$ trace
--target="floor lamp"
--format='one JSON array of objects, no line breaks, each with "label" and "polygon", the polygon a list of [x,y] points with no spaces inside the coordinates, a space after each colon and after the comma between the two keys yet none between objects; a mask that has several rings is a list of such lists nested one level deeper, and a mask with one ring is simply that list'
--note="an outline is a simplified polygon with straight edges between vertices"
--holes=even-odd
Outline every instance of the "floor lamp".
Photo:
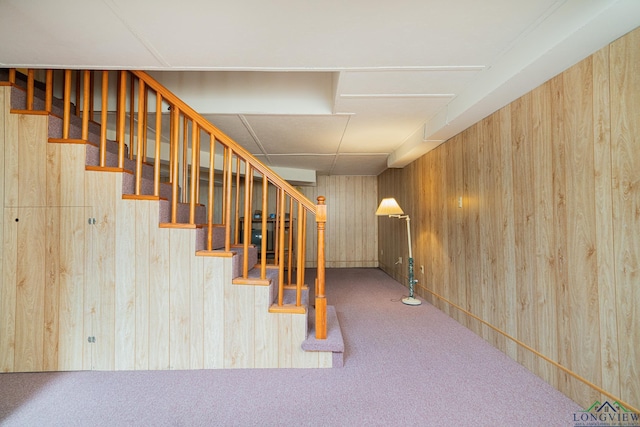
[{"label": "floor lamp", "polygon": [[380,203],[376,211],[376,216],[388,216],[391,218],[406,219],[407,229],[407,236],[409,253],[408,264],[408,268],[409,296],[402,299],[402,303],[409,305],[420,305],[422,302],[414,297],[414,286],[417,281],[414,278],[414,269],[412,253],[412,248],[410,228],[410,220],[409,215],[405,215],[403,211],[394,198],[384,198]]}]

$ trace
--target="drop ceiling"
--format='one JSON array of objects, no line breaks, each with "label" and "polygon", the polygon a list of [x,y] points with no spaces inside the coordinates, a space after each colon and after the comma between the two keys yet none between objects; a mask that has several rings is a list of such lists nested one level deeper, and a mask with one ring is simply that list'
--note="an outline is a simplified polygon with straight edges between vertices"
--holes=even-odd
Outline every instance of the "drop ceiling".
[{"label": "drop ceiling", "polygon": [[276,171],[283,170],[296,181],[296,170],[305,175],[377,175],[389,167],[402,167],[447,139],[629,31],[640,25],[640,0],[450,0],[408,0],[400,2],[350,0],[311,2],[296,0],[266,1],[156,0],[60,0],[53,2],[0,0],[0,67],[36,67],[146,70],[239,143]]}]

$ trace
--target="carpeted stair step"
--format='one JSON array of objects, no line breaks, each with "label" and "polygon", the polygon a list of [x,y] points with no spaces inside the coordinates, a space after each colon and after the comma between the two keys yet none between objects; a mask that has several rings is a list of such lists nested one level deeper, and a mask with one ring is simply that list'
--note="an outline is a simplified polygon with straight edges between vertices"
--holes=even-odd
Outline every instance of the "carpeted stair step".
[{"label": "carpeted stair step", "polygon": [[302,344],[302,349],[306,351],[332,351],[332,367],[343,367],[344,363],[344,343],[336,311],[334,306],[327,306],[327,338],[324,340],[319,340],[315,338],[315,310],[310,307],[308,315],[308,320],[309,324],[308,331],[308,337]]},{"label": "carpeted stair step", "polygon": [[[297,293],[296,289],[292,288],[285,288],[283,296],[283,305],[296,305],[296,299]],[[303,287],[301,294],[301,306],[309,306],[309,291],[308,287]],[[277,292],[272,303],[276,303],[275,299],[277,296]]]}]

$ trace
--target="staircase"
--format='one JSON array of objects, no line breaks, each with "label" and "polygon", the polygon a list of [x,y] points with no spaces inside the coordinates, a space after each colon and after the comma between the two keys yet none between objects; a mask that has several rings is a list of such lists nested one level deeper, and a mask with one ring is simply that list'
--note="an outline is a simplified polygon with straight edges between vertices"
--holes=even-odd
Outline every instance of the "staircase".
[{"label": "staircase", "polygon": [[[343,342],[334,308],[327,307],[324,292],[324,197],[314,204],[145,73],[54,70],[0,70],[2,146],[5,168],[0,191],[5,206],[2,212],[2,286],[0,290],[0,371],[11,372],[92,369],[108,370],[342,366]],[[305,282],[307,231],[314,218],[317,229],[317,276],[312,303]]]}]

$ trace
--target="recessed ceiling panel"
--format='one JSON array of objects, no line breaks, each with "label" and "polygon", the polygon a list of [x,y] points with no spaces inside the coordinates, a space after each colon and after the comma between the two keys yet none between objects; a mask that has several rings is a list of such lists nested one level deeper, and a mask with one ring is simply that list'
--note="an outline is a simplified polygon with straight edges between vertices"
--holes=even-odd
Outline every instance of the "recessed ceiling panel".
[{"label": "recessed ceiling panel", "polygon": [[335,154],[338,149],[341,139],[348,121],[348,116],[276,116],[250,115],[245,117],[252,130],[268,154]]},{"label": "recessed ceiling panel", "polygon": [[275,166],[299,169],[306,169],[324,173],[329,173],[335,160],[335,155],[323,155],[319,156],[309,155],[275,155],[269,156],[268,160],[263,156],[257,156],[258,159],[269,166]]},{"label": "recessed ceiling panel", "polygon": [[387,155],[339,155],[331,172],[332,175],[377,175],[382,172],[387,168]]},{"label": "recessed ceiling panel", "polygon": [[448,98],[425,98],[405,99],[392,98],[388,99],[350,99],[341,101],[341,108],[358,111],[350,120],[349,125],[343,137],[340,148],[340,153],[356,153],[360,152],[373,153],[390,153],[398,147],[407,137],[413,133],[438,111],[447,105]]},{"label": "recessed ceiling panel", "polygon": [[207,119],[215,126],[236,142],[246,149],[252,154],[263,154],[262,150],[256,143],[254,139],[241,119],[238,115],[210,114],[203,116]]},{"label": "recessed ceiling panel", "polygon": [[391,71],[347,71],[340,73],[338,89],[339,95],[348,94],[457,94],[475,78],[480,71],[482,67],[450,67],[442,70],[413,70]]}]

